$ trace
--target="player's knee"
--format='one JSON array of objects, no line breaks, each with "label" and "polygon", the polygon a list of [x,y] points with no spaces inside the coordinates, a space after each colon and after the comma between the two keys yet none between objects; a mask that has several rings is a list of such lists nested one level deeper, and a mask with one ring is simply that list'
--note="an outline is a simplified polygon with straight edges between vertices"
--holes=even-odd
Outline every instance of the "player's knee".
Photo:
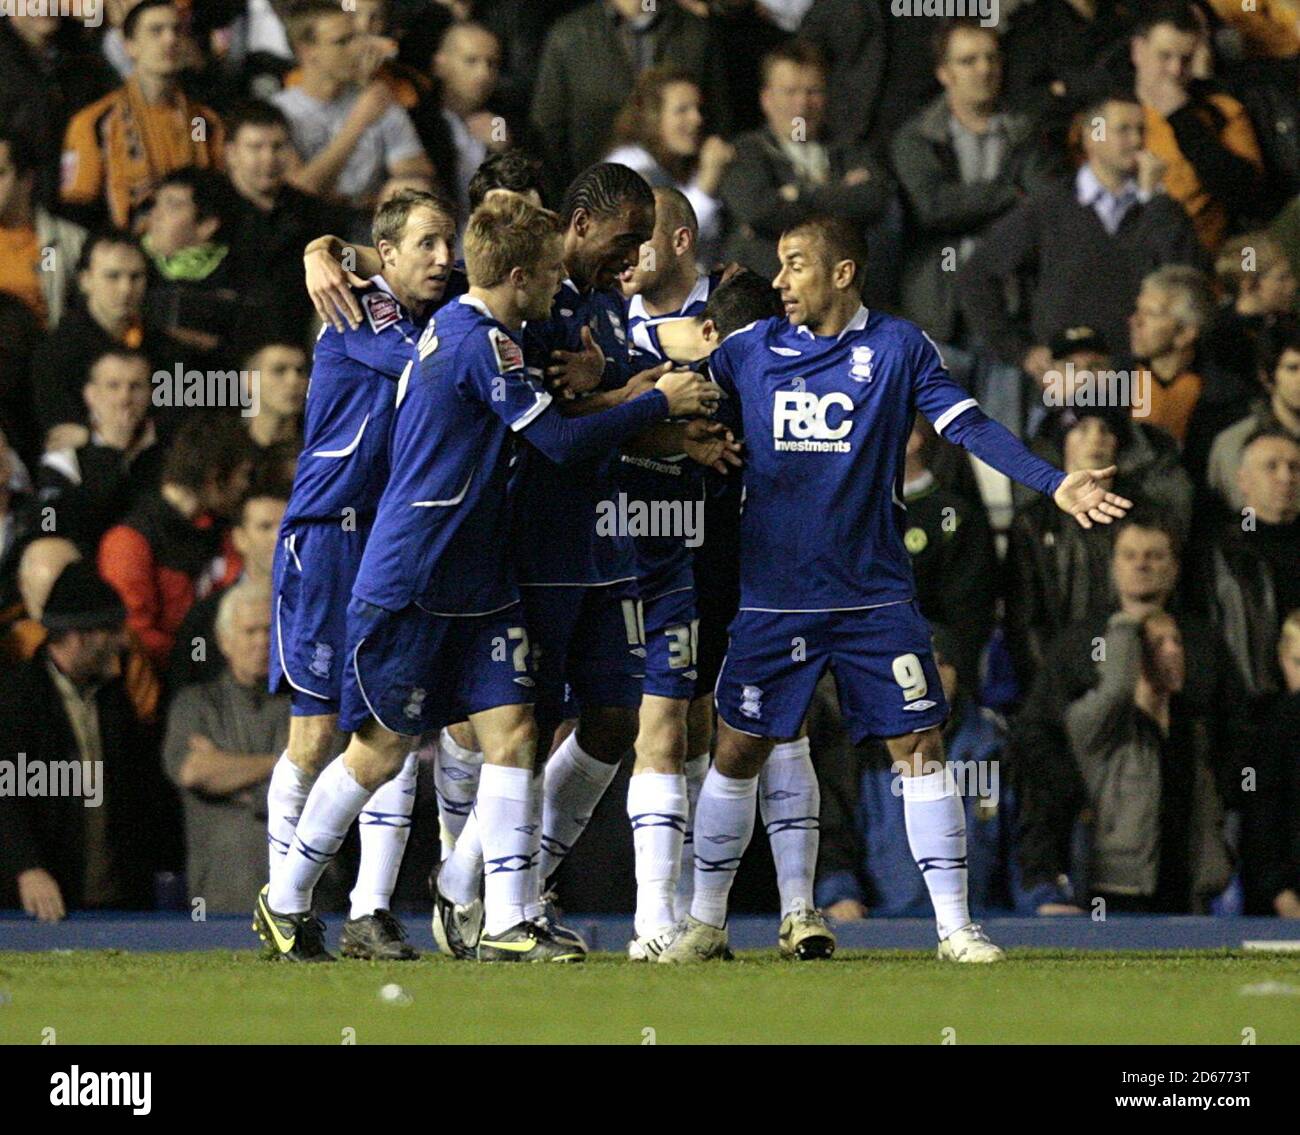
[{"label": "player's knee", "polygon": [[668,699],[649,697],[643,700],[635,746],[636,757],[635,764],[636,771],[649,771],[676,775],[682,771],[687,755],[686,707],[684,703]]},{"label": "player's knee", "polygon": [[638,713],[637,709],[618,707],[597,707],[583,712],[578,725],[578,742],[583,750],[597,760],[610,764],[618,763],[626,752],[634,746],[638,731]]},{"label": "player's knee", "polygon": [[745,734],[728,727],[725,722],[720,721],[714,762],[714,766],[721,775],[736,779],[751,779],[759,775],[774,744],[771,740]]},{"label": "player's knee", "polygon": [[904,776],[922,776],[941,770],[946,762],[941,732],[936,728],[917,733],[888,739],[886,743],[894,768]]},{"label": "player's knee", "polygon": [[490,764],[516,768],[532,768],[535,762],[538,742],[538,732],[536,724],[531,715],[521,716],[519,720],[497,731],[490,741],[485,739],[483,743],[484,761]]},{"label": "player's knee", "polygon": [[454,723],[446,728],[454,743],[464,749],[477,752],[479,746],[473,726],[467,721]]},{"label": "player's knee", "polygon": [[297,767],[308,774],[317,775],[329,761],[337,739],[337,717],[333,715],[291,717],[287,750],[290,761]]}]

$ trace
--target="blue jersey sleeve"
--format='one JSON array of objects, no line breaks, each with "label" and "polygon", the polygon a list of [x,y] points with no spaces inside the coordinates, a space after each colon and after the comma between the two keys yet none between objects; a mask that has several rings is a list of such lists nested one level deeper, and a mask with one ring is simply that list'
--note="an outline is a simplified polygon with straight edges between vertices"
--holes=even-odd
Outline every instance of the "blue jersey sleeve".
[{"label": "blue jersey sleeve", "polygon": [[541,413],[532,420],[523,436],[555,464],[571,464],[606,453],[620,442],[668,416],[668,404],[666,396],[658,390],[650,390],[629,401],[586,417],[567,418],[555,411]]},{"label": "blue jersey sleeve", "polygon": [[742,406],[739,391],[739,377],[750,346],[755,338],[754,331],[755,323],[731,333],[708,358],[708,375],[724,392],[715,418],[725,425],[738,439],[743,437],[743,423]]},{"label": "blue jersey sleeve", "polygon": [[985,415],[974,398],[950,377],[936,345],[924,332],[919,332],[912,348],[913,389],[917,406],[944,439],[961,446],[997,471],[1042,494],[1052,496],[1066,476],[1062,472],[1033,454],[1007,429]]},{"label": "blue jersey sleeve", "polygon": [[457,387],[462,396],[481,402],[515,432],[525,428],[550,406],[553,396],[525,369],[523,350],[519,343],[498,327],[475,330],[463,346],[464,365],[458,367]]}]

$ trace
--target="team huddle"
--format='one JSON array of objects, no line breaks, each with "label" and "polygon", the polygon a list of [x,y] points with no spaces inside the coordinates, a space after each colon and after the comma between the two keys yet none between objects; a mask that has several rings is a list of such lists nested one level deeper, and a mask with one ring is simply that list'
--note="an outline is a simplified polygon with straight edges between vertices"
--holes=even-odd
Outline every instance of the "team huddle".
[{"label": "team huddle", "polygon": [[430,880],[434,937],[444,953],[474,961],[582,961],[586,944],[557,921],[547,882],[572,849],[629,751],[635,755],[627,797],[638,894],[630,959],[671,964],[726,958],[728,893],[760,814],[771,843],[781,901],[780,952],[798,960],[830,957],[836,940],[812,901],[820,798],[803,723],[820,676],[831,669],[850,736],[883,740],[900,772],[908,839],[935,908],[940,958],[989,963],[1003,956],[968,915],[964,809],[941,752],[946,703],[914,591],[901,494],[906,443],[918,410],[941,434],[1089,525],[1122,516],[1130,503],[1101,488],[1112,469],[1065,474],[1033,456],[949,377],[937,347],[917,326],[862,305],[868,258],[860,233],[836,218],[810,218],[782,234],[774,282],[737,267],[712,277],[696,271],[697,223],[688,200],[615,163],[590,166],[551,213],[508,155],[494,156],[475,176],[460,265],[453,209],[432,194],[404,190],[376,210],[371,250],[324,238],[307,249],[308,288],[323,318],[306,404],[305,441],[275,560],[270,686],[291,692],[291,732],[268,789],[269,884],[259,895],[253,924],[274,957],[330,961],[312,890],[356,821],[362,857],[340,946],[344,956],[397,960],[417,956],[389,908],[412,819],[420,747],[432,746],[444,858]]}]

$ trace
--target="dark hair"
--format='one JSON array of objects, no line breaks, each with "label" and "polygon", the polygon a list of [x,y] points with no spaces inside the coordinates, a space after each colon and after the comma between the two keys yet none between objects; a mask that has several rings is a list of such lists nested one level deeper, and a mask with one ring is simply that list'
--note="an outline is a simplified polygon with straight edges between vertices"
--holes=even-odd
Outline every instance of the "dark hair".
[{"label": "dark hair", "polygon": [[1274,374],[1283,356],[1288,350],[1300,352],[1300,319],[1293,317],[1284,317],[1262,331],[1255,344],[1257,366],[1265,384],[1272,384]]},{"label": "dark hair", "polygon": [[983,25],[976,16],[949,18],[934,33],[931,40],[931,53],[933,66],[937,68],[946,62],[951,40],[960,31],[972,31],[978,34],[988,34],[998,40],[998,33],[995,27]]},{"label": "dark hair", "polygon": [[179,485],[196,493],[201,492],[211,478],[224,483],[244,464],[253,458],[253,445],[246,430],[238,418],[218,413],[209,413],[196,416],[185,422],[177,431],[164,458],[161,481]]},{"label": "dark hair", "polygon": [[653,190],[656,200],[656,220],[666,217],[671,221],[673,230],[687,228],[691,233],[693,238],[698,239],[699,231],[698,217],[692,204],[683,192],[671,186],[660,186]]},{"label": "dark hair", "polygon": [[11,162],[14,166],[16,172],[20,177],[37,169],[38,163],[32,144],[27,136],[15,131],[5,130],[0,132],[0,144],[7,145]]},{"label": "dark hair", "polygon": [[122,27],[123,37],[127,40],[133,39],[139,22],[144,13],[150,10],[166,8],[176,11],[176,6],[173,0],[142,0],[126,14]]},{"label": "dark hair", "polygon": [[1118,103],[1141,106],[1140,100],[1135,93],[1132,87],[1108,83],[1101,83],[1090,87],[1082,93],[1077,112],[1083,119],[1090,119],[1097,116],[1103,116],[1107,106],[1112,103]]},{"label": "dark hair", "polygon": [[782,239],[799,232],[809,232],[815,234],[822,244],[831,264],[845,260],[851,260],[857,265],[853,285],[859,294],[865,284],[869,251],[867,238],[858,226],[843,217],[817,213],[791,226],[782,233]]},{"label": "dark hair", "polygon": [[95,231],[87,237],[82,246],[75,268],[77,274],[87,270],[90,266],[94,250],[104,246],[123,246],[131,248],[139,254],[141,258],[147,260],[138,239],[129,233],[119,230],[106,228]]},{"label": "dark hair", "polygon": [[469,206],[471,212],[482,204],[488,192],[494,189],[507,189],[521,194],[532,190],[537,192],[540,200],[543,192],[543,166],[541,161],[520,148],[512,148],[501,152],[490,154],[479,166],[469,182],[468,191]]},{"label": "dark hair", "polygon": [[103,360],[109,358],[114,358],[143,363],[147,372],[152,372],[152,363],[146,354],[141,350],[125,346],[111,346],[94,357],[86,368],[83,385],[88,385],[92,380],[92,374]]},{"label": "dark hair", "polygon": [[253,369],[251,364],[261,352],[273,347],[278,347],[298,351],[311,363],[311,352],[301,343],[288,336],[276,336],[272,335],[246,340],[241,344],[240,357],[240,368],[245,369]]},{"label": "dark hair", "polygon": [[286,32],[291,46],[296,53],[300,47],[314,44],[317,22],[325,18],[338,15],[348,15],[335,0],[296,0],[290,5],[284,21]]},{"label": "dark hair", "polygon": [[157,191],[165,186],[182,186],[190,189],[195,210],[195,221],[202,221],[214,217],[223,222],[231,213],[230,191],[224,178],[213,170],[192,166],[187,166],[162,175],[151,194],[151,201],[156,198]]},{"label": "dark hair", "polygon": [[289,121],[285,114],[275,105],[260,99],[251,99],[239,103],[229,112],[222,116],[227,140],[233,140],[241,128],[276,126],[283,128],[287,134],[292,134]]},{"label": "dark hair", "polygon": [[724,338],[737,330],[764,319],[781,316],[782,308],[777,293],[766,278],[748,269],[743,269],[712,291],[701,317],[714,323],[720,337]]},{"label": "dark hair", "polygon": [[1130,32],[1131,36],[1148,36],[1155,27],[1169,25],[1181,32],[1199,35],[1202,29],[1186,0],[1157,0],[1149,5],[1134,22]]},{"label": "dark hair", "polygon": [[1126,516],[1115,523],[1114,530],[1114,540],[1117,545],[1119,535],[1131,528],[1138,528],[1151,531],[1158,531],[1166,536],[1172,553],[1177,558],[1181,559],[1181,537],[1166,513],[1150,504],[1139,502]]},{"label": "dark hair", "polygon": [[784,62],[803,67],[816,67],[825,78],[828,70],[825,57],[818,47],[809,41],[795,38],[775,47],[764,55],[761,64],[761,87],[765,89],[770,80],[772,70],[780,63]]},{"label": "dark hair", "polygon": [[1300,440],[1279,425],[1268,425],[1255,430],[1245,439],[1241,450],[1242,456],[1254,444],[1259,440],[1274,439],[1281,440],[1300,448]]},{"label": "dark hair", "polygon": [[292,485],[283,475],[282,471],[275,469],[273,465],[259,461],[255,464],[248,491],[241,500],[237,514],[237,522],[241,527],[245,522],[245,515],[248,504],[254,500],[265,499],[281,500],[286,502],[290,499]]},{"label": "dark hair", "polygon": [[643,177],[627,166],[616,163],[602,162],[589,166],[572,182],[566,191],[560,213],[564,225],[569,225],[578,209],[583,209],[591,215],[611,215],[628,203],[642,205],[653,211],[655,207],[653,192]]}]

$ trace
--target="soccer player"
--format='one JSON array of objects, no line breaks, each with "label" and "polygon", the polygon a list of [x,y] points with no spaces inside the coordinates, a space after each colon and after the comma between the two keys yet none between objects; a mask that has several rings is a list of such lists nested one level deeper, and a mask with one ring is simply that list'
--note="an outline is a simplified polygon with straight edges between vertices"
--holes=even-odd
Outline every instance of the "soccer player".
[{"label": "soccer player", "polygon": [[[268,791],[268,833],[272,880],[281,868],[310,787],[328,761],[335,742],[346,642],[346,607],[388,471],[387,440],[397,396],[397,384],[431,311],[442,298],[449,275],[455,232],[451,207],[429,193],[405,190],[376,211],[372,230],[382,269],[356,291],[360,323],[341,331],[325,325],[316,344],[306,405],[305,439],[275,558],[270,681],[272,692],[289,689],[292,709],[288,747],[275,766]],[[360,814],[361,863],[340,948],[346,956],[403,960],[418,956],[388,908],[410,829],[417,759],[414,751],[406,755],[399,775],[379,790]]]},{"label": "soccer player", "polygon": [[389,475],[356,579],[349,607],[340,727],[353,733],[347,750],[320,773],[302,810],[286,860],[258,901],[258,921],[281,955],[311,961],[328,960],[310,902],[315,883],[372,794],[397,774],[418,737],[467,717],[485,754],[476,810],[486,876],[477,956],[484,961],[574,961],[583,957],[526,916],[533,867],[532,770],[537,734],[531,707],[536,667],[511,562],[507,481],[516,459],[533,447],[555,461],[588,459],[665,416],[700,414],[716,400],[717,389],[689,371],[663,375],[647,393],[607,412],[582,419],[561,416],[539,381],[526,371],[520,335],[525,321],[546,320],[560,279],[562,238],[555,217],[513,195],[493,199],[474,213],[464,238],[471,291],[430,319],[401,378],[389,444]]},{"label": "soccer player", "polygon": [[901,493],[906,443],[918,408],[945,439],[963,446],[999,471],[1049,496],[1084,527],[1122,517],[1130,504],[1101,487],[1114,468],[1065,474],[1033,456],[950,379],[934,343],[912,323],[863,307],[861,293],[867,262],[861,236],[841,219],[811,218],[786,231],[779,242],[780,271],[774,282],[787,315],[737,331],[710,357],[710,371],[740,412],[747,449],[741,529],[741,602],[716,692],[719,738],[696,812],[695,890],[691,912],[658,962],[689,963],[727,956],[727,895],[753,830],[759,775],[775,744],[798,733],[819,677],[829,666],[836,677],[841,711],[854,742],[881,737],[900,772],[908,840],[935,906],[940,958],[961,962],[995,962],[1004,955],[969,918],[964,815],[950,772],[944,764],[940,727],[947,714],[927,626],[916,605],[910,560],[901,540],[906,520]]}]

